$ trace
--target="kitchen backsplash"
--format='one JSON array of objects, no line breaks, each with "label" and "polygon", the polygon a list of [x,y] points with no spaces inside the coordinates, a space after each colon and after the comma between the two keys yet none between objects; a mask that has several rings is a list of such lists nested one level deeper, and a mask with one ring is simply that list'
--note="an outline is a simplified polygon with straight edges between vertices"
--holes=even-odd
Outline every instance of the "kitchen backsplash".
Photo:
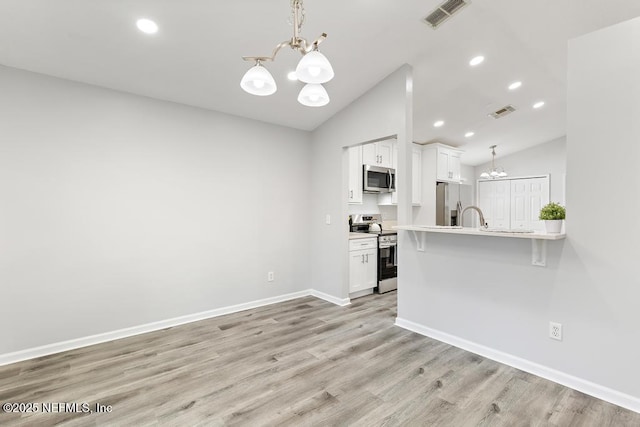
[{"label": "kitchen backsplash", "polygon": [[378,205],[378,196],[375,194],[363,194],[363,203],[360,205],[349,205],[349,214],[382,214],[383,221],[390,220],[397,220],[397,207],[388,205]]}]

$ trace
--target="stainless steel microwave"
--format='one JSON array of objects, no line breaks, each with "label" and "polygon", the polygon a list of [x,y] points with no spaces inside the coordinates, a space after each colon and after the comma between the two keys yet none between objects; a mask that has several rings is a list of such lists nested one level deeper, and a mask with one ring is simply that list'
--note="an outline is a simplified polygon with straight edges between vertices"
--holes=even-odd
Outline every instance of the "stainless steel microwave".
[{"label": "stainless steel microwave", "polygon": [[363,165],[363,192],[368,193],[381,193],[394,192],[396,189],[396,173],[395,169],[370,165]]}]

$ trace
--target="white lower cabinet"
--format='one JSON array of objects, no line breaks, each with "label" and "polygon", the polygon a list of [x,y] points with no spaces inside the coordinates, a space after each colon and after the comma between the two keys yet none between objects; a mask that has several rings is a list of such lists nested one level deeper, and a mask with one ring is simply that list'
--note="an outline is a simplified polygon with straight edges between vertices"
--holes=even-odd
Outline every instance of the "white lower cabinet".
[{"label": "white lower cabinet", "polygon": [[374,288],[377,286],[377,237],[370,239],[358,239],[350,240],[349,263],[349,292],[352,293]]}]

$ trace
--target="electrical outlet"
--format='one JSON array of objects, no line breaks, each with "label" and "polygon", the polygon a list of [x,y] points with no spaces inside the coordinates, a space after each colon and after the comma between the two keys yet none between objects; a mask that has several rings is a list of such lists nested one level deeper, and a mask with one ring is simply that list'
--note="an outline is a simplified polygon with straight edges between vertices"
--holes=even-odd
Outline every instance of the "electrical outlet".
[{"label": "electrical outlet", "polygon": [[273,282],[275,280],[274,276],[274,272],[268,272],[268,279],[267,277],[268,282]]},{"label": "electrical outlet", "polygon": [[549,325],[549,337],[552,339],[559,340],[557,341],[562,341],[562,324],[554,322],[550,322]]}]

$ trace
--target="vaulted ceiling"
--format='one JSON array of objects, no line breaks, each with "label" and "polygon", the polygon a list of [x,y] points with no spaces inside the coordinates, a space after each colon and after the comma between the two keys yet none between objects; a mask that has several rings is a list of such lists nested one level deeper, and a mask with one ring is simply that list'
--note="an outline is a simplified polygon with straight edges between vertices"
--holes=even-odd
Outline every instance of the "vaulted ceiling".
[{"label": "vaulted ceiling", "polygon": [[[317,108],[304,107],[295,100],[303,83],[288,81],[285,74],[294,69],[300,55],[288,49],[281,51],[274,63],[266,64],[279,85],[275,95],[257,98],[242,91],[238,81],[250,66],[241,56],[270,55],[276,44],[291,37],[289,0],[244,0],[238,1],[170,0],[1,0],[0,5],[0,64],[145,96],[200,107],[305,130],[313,130],[406,62],[414,66],[414,141],[438,140],[465,149],[464,163],[479,164],[489,160],[489,145],[497,144],[499,156],[564,135],[566,118],[566,77],[567,47],[569,39],[640,15],[640,3],[636,0],[475,0],[435,31],[420,20],[441,3],[437,0],[305,0],[306,19],[301,34],[310,40],[325,32],[329,35],[319,48],[332,62],[337,77],[325,85],[332,100],[328,106]],[[134,21],[142,17],[152,18],[161,28],[155,36],[139,33]],[[497,121],[486,114],[508,104],[514,105],[517,111]],[[468,66],[469,59],[482,54],[486,61],[475,67]],[[524,83],[518,91],[508,91],[507,86],[516,79]],[[543,99],[545,106],[534,111],[532,104]],[[437,119],[446,122],[440,129],[432,126]],[[464,136],[468,130],[476,133],[471,139]]]}]

